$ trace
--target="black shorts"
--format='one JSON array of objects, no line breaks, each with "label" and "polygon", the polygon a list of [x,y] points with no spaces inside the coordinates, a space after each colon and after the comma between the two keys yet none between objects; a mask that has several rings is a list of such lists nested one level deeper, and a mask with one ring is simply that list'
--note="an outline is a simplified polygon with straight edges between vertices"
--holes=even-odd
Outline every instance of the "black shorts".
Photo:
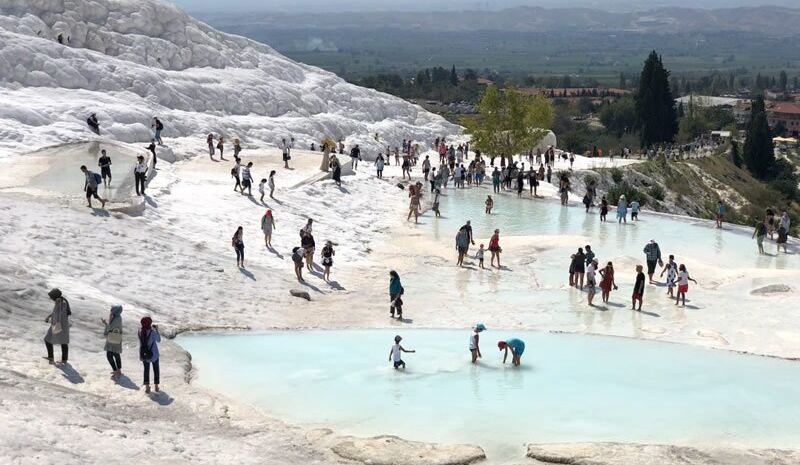
[{"label": "black shorts", "polygon": [[251,186],[251,181],[247,179],[241,181],[241,184],[243,188],[250,188]]},{"label": "black shorts", "polygon": [[631,214],[631,218],[634,219],[638,218],[638,212],[632,212]]},{"label": "black shorts", "polygon": [[87,185],[86,192],[86,198],[89,199],[92,197],[98,198],[97,192],[97,188],[95,187],[88,187]]},{"label": "black shorts", "polygon": [[656,271],[655,270],[657,264],[657,261],[647,261],[647,266],[648,274],[652,274]]},{"label": "black shorts", "polygon": [[112,177],[111,176],[111,172],[110,167],[102,167],[101,170],[101,174],[102,178]]}]

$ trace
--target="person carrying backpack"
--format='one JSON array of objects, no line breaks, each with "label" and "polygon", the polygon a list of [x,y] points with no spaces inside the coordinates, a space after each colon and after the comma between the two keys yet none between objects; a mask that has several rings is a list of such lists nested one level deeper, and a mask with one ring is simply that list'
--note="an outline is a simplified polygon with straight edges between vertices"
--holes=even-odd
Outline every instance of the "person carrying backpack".
[{"label": "person carrying backpack", "polygon": [[164,127],[161,121],[157,117],[153,117],[153,122],[151,126],[154,130],[154,140],[160,145],[164,145],[161,136],[161,132],[163,131]]},{"label": "person carrying backpack", "polygon": [[71,311],[69,303],[60,290],[55,288],[48,292],[48,296],[54,303],[54,307],[50,315],[46,317],[45,322],[51,323],[44,338],[47,351],[47,359],[50,364],[54,364],[54,355],[53,346],[57,344],[61,346],[61,359],[59,365],[68,363],[68,352],[70,325],[69,318],[71,315]]},{"label": "person carrying backpack", "polygon": [[150,387],[150,368],[152,364],[154,379],[154,391],[159,393],[160,375],[159,353],[158,346],[161,340],[157,325],[153,324],[151,317],[145,317],[140,320],[141,328],[138,334],[140,345],[140,359],[143,363],[144,370],[143,383],[145,387],[145,393],[149,394],[151,392]]},{"label": "person carrying backpack", "polygon": [[86,198],[88,203],[88,207],[92,208],[91,198],[93,197],[101,202],[101,208],[104,208],[107,200],[100,198],[97,193],[98,187],[102,182],[102,178],[100,174],[88,170],[86,166],[82,165],[79,169],[85,174],[85,183],[84,190],[86,194]]}]

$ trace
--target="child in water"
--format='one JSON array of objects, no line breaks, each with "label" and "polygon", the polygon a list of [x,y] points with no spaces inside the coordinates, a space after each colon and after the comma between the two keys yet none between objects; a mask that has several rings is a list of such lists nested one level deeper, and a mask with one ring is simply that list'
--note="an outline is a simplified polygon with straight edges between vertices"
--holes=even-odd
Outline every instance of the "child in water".
[{"label": "child in water", "polygon": [[402,360],[401,355],[402,352],[411,353],[415,353],[415,350],[407,350],[400,345],[402,337],[398,335],[394,337],[395,344],[391,347],[389,357],[389,361],[393,362],[394,369],[398,369],[401,368],[405,369],[406,365],[404,361]]},{"label": "child in water", "polygon": [[666,271],[667,275],[666,282],[667,290],[667,294],[669,298],[674,298],[674,293],[675,284],[677,277],[677,264],[674,260],[674,255],[669,255],[668,262],[665,264],[660,276],[663,276]]},{"label": "child in water", "polygon": [[[642,307],[643,300],[643,296],[645,285],[645,277],[642,265],[636,265],[636,271],[637,273],[634,287],[632,295],[632,310],[636,310],[641,311]],[[636,306],[637,300],[639,304],[637,310]]]},{"label": "child in water", "polygon": [[439,202],[440,192],[439,188],[435,190],[435,195],[432,207],[432,209],[434,212],[436,217],[440,217]]},{"label": "child in water", "polygon": [[494,203],[492,198],[490,194],[486,199],[485,204],[485,213],[490,215],[493,208]]},{"label": "child in water", "polygon": [[480,246],[477,252],[476,253],[475,257],[479,262],[479,268],[484,269],[485,269],[484,264],[484,252],[485,254],[484,244],[480,244]]}]

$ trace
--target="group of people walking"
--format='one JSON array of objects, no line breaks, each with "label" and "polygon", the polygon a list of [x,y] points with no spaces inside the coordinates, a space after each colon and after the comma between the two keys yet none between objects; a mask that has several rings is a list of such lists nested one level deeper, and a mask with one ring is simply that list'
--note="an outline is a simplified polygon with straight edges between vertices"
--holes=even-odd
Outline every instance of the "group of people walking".
[{"label": "group of people walking", "polygon": [[[53,309],[45,319],[49,326],[44,338],[47,354],[46,358],[50,364],[62,367],[69,363],[69,355],[70,333],[72,310],[69,302],[60,289],[55,288],[49,291],[48,296],[53,301]],[[143,383],[146,393],[151,393],[150,368],[153,372],[153,383],[155,392],[159,392],[160,378],[160,361],[158,346],[161,340],[158,327],[148,315],[140,319],[140,327],[137,334],[137,344],[139,351],[139,359],[143,365]],[[119,305],[115,305],[110,308],[108,317],[99,319],[103,330],[104,350],[106,354],[106,358],[111,368],[111,379],[116,380],[123,376],[122,369],[122,359],[124,332],[122,314],[123,308]],[[56,345],[60,346],[61,359],[55,360],[54,349]]]}]

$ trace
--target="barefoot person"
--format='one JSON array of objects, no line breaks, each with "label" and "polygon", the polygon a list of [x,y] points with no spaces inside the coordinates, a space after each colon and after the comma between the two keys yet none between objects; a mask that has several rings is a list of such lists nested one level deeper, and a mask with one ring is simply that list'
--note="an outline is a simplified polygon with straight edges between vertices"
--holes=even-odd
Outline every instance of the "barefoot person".
[{"label": "barefoot person", "polygon": [[275,227],[275,222],[272,210],[268,209],[264,215],[261,220],[261,228],[264,235],[265,240],[265,244],[267,248],[271,248],[271,238],[273,230]]},{"label": "barefoot person", "polygon": [[653,277],[656,266],[663,266],[660,248],[654,239],[651,239],[649,243],[644,247],[643,251],[646,255],[647,271],[650,284],[654,283]]},{"label": "barefoot person", "polygon": [[145,387],[145,393],[150,393],[150,370],[151,364],[153,369],[153,374],[154,388],[155,392],[159,392],[160,376],[160,365],[158,345],[161,341],[160,335],[158,329],[158,325],[153,324],[151,317],[145,317],[141,319],[141,328],[138,335],[140,344],[140,358],[144,367],[144,372],[143,383]]},{"label": "barefoot person", "polygon": [[485,252],[484,245],[482,242],[479,247],[478,251],[476,252],[475,259],[477,259],[479,264],[479,268],[481,269],[485,269],[484,264],[484,256]]},{"label": "barefoot person", "polygon": [[596,293],[595,287],[596,285],[596,275],[598,263],[597,259],[592,259],[592,261],[587,265],[586,270],[586,285],[588,293],[587,296],[588,305],[593,307],[593,299]]},{"label": "barefoot person", "polygon": [[471,353],[471,363],[475,364],[478,358],[482,358],[479,346],[479,334],[486,330],[486,326],[481,323],[475,324],[475,326],[470,337],[469,345],[469,349]]},{"label": "barefoot person", "polygon": [[494,202],[491,195],[488,195],[486,200],[485,203],[485,213],[487,214],[491,214],[494,204]]},{"label": "barefoot person", "polygon": [[664,266],[660,275],[662,277],[666,271],[667,275],[666,282],[667,290],[667,294],[669,298],[674,298],[674,290],[676,283],[678,269],[677,268],[677,264],[674,260],[674,255],[669,255],[668,261]]},{"label": "barefoot person", "polygon": [[87,169],[86,165],[81,165],[80,170],[85,174],[85,183],[84,190],[86,194],[86,198],[88,203],[88,207],[92,208],[92,199],[93,197],[101,202],[101,208],[105,208],[106,200],[99,197],[97,193],[98,187],[101,181],[101,176]]},{"label": "barefoot person", "polygon": [[490,239],[488,248],[491,255],[490,266],[494,266],[495,259],[497,259],[497,268],[500,268],[500,256],[502,249],[499,244],[499,229],[495,229],[494,233]]},{"label": "barefoot person", "polygon": [[333,256],[336,254],[331,241],[326,241],[326,244],[323,248],[321,252],[322,260],[322,264],[324,268],[323,274],[323,278],[326,282],[330,282],[330,271],[333,265]]},{"label": "barefoot person", "polygon": [[103,183],[106,188],[110,187],[112,179],[111,168],[112,163],[110,158],[107,154],[105,149],[101,149],[101,156],[98,160],[98,166],[100,167]]},{"label": "barefoot person", "polygon": [[406,364],[402,359],[402,353],[415,353],[415,350],[408,350],[399,345],[403,338],[397,334],[394,339],[395,344],[391,347],[389,355],[389,361],[392,362],[395,370],[402,368],[405,371]]},{"label": "barefoot person", "polygon": [[608,303],[610,294],[612,287],[615,291],[617,289],[617,285],[615,284],[613,264],[609,261],[604,269],[600,270],[600,274],[602,278],[600,283],[602,303]]},{"label": "barefoot person", "polygon": [[237,259],[237,266],[244,269],[244,254],[243,231],[243,227],[239,226],[236,231],[232,238],[231,242],[232,246],[235,250]]},{"label": "barefoot person", "polygon": [[697,281],[691,278],[684,264],[679,265],[678,278],[678,292],[676,296],[676,307],[682,300],[682,306],[685,307],[685,302],[686,294],[688,291],[689,285],[687,284],[691,281],[697,284]]},{"label": "barefoot person", "polygon": [[108,320],[100,319],[104,327],[104,335],[106,339],[105,348],[107,359],[112,369],[112,378],[116,379],[122,375],[121,369],[122,369],[121,357],[122,349],[122,321],[121,314],[123,309],[122,306],[116,305],[111,307]]},{"label": "barefoot person", "polygon": [[[645,286],[645,276],[643,272],[643,267],[640,265],[636,265],[636,273],[637,273],[632,295],[632,310],[641,311],[642,307],[644,290]],[[637,310],[636,306],[638,300],[639,305]]]},{"label": "barefoot person", "polygon": [[298,282],[304,282],[302,275],[303,264],[303,260],[306,254],[304,249],[301,247],[296,247],[292,249],[292,260],[294,264],[294,269]]},{"label": "barefoot person", "polygon": [[390,299],[390,315],[393,319],[396,311],[398,319],[402,320],[402,308],[403,304],[402,297],[404,290],[397,272],[393,270],[389,271],[390,279],[389,289]]},{"label": "barefoot person", "polygon": [[48,292],[48,297],[55,303],[51,314],[45,318],[45,322],[50,323],[50,325],[44,339],[47,351],[47,359],[50,364],[54,364],[54,356],[53,349],[54,345],[61,345],[61,359],[59,364],[66,364],[68,361],[68,350],[70,330],[70,325],[69,318],[71,315],[71,311],[69,303],[60,290],[55,288]]},{"label": "barefoot person", "polygon": [[502,351],[504,351],[503,364],[507,363],[506,362],[509,351],[512,353],[512,365],[516,367],[520,366],[521,362],[521,357],[525,349],[525,343],[521,340],[517,338],[512,338],[507,340],[498,342],[498,348]]}]

